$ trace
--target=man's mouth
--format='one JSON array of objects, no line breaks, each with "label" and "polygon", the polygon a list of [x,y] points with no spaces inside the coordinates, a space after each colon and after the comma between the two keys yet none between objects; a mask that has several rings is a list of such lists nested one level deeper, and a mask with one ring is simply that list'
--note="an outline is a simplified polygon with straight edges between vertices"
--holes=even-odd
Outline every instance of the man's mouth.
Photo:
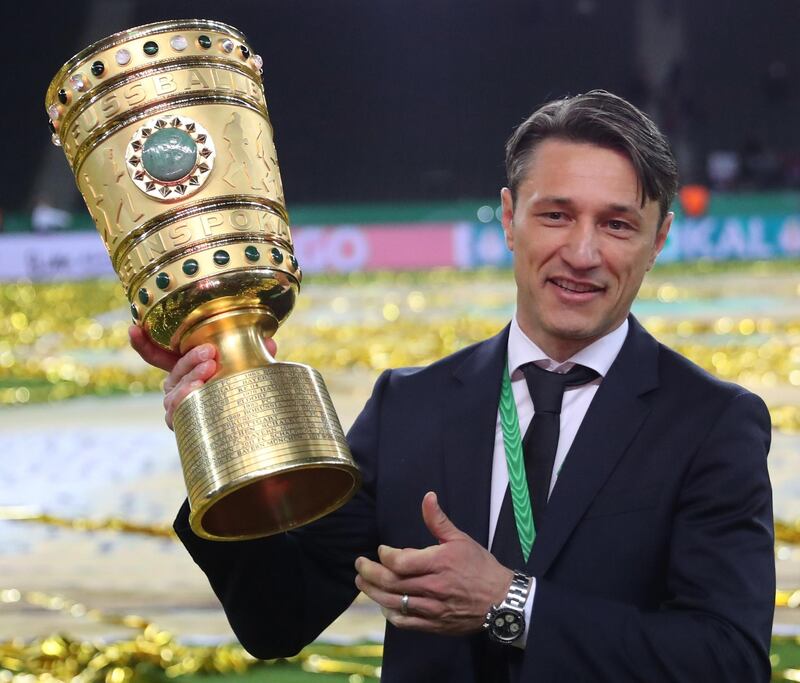
[{"label": "man's mouth", "polygon": [[561,278],[550,278],[549,281],[558,287],[568,292],[581,294],[584,293],[594,293],[603,291],[604,288],[598,285],[592,283],[575,281]]}]

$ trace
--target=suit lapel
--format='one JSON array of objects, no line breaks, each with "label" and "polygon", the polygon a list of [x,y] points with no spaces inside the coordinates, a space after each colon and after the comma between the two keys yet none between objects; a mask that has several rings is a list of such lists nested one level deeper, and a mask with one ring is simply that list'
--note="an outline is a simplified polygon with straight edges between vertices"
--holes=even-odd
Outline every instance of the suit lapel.
[{"label": "suit lapel", "polygon": [[584,418],[566,458],[548,505],[546,522],[538,533],[527,566],[529,573],[543,577],[589,505],[603,485],[639,429],[650,410],[649,404],[642,396],[658,386],[657,366],[658,344],[638,323],[634,317],[630,315],[628,336],[620,352],[600,386]]},{"label": "suit lapel", "polygon": [[477,346],[455,369],[443,394],[443,441],[444,467],[447,497],[445,510],[457,527],[485,546],[488,541],[488,522],[490,506],[491,480],[497,414],[503,367],[506,358],[509,326],[505,327],[501,333]]}]

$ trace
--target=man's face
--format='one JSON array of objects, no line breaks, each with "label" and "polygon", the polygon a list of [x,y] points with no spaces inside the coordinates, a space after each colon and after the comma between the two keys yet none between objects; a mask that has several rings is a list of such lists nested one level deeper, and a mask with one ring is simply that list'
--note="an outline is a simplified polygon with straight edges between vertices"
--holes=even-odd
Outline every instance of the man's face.
[{"label": "man's face", "polygon": [[652,266],[665,241],[672,219],[670,213],[659,227],[659,207],[657,201],[649,201],[642,207],[636,173],[628,158],[622,153],[591,144],[547,138],[536,147],[514,201],[508,188],[502,189],[503,224],[507,245],[514,253],[514,266],[517,289],[517,316],[522,330],[555,360],[563,360],[620,325],[627,315],[645,274]]}]

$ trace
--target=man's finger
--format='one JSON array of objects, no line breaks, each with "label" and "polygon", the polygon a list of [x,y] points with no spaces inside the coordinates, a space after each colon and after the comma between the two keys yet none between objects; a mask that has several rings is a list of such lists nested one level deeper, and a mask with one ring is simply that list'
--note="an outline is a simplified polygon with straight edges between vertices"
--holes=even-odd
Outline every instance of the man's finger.
[{"label": "man's finger", "polygon": [[[385,610],[402,612],[401,606],[403,593],[387,592],[368,582],[361,576],[357,576],[355,582],[356,587]],[[444,607],[442,603],[437,600],[408,593],[409,597],[407,610],[409,614],[434,619],[438,617],[443,613]]]},{"label": "man's finger", "polygon": [[399,589],[401,578],[389,569],[378,563],[363,557],[358,557],[355,563],[356,570],[361,577],[369,583],[389,592]]},{"label": "man's finger", "polygon": [[379,563],[400,577],[409,577],[420,576],[435,573],[437,569],[436,558],[440,546],[431,546],[421,549],[407,548],[399,549],[384,545],[378,547]]},{"label": "man's finger", "polygon": [[436,493],[429,491],[424,497],[422,503],[422,513],[423,519],[428,529],[440,543],[458,539],[463,537],[464,535],[450,520],[438,504],[438,499]]},{"label": "man's finger", "polygon": [[[213,361],[216,356],[216,350],[212,344],[203,344],[193,348],[178,360],[165,382],[164,387],[165,392],[169,392],[177,386],[183,378],[191,372],[198,366],[208,361]],[[207,370],[211,370],[210,374],[204,374],[202,377],[196,376],[191,379],[208,379],[216,370],[216,363],[213,363],[209,366],[205,366]]]},{"label": "man's finger", "polygon": [[446,593],[446,587],[441,578],[435,573],[430,573],[402,576],[382,565],[360,557],[355,564],[359,577],[370,584],[388,593],[415,595],[437,599]]},{"label": "man's finger", "polygon": [[401,629],[422,631],[434,633],[441,632],[441,626],[434,618],[433,620],[418,616],[412,615],[404,615],[397,611],[384,609],[382,611],[386,619],[394,626]]},{"label": "man's finger", "polygon": [[148,338],[143,329],[135,325],[129,326],[129,337],[132,348],[140,355],[145,362],[158,368],[169,372],[173,369],[180,356],[170,351],[163,349],[154,343]]},{"label": "man's finger", "polygon": [[207,360],[195,366],[185,375],[180,380],[177,385],[168,391],[166,395],[170,397],[170,402],[176,407],[188,392],[186,389],[189,385],[196,386],[201,386],[213,375],[216,370],[216,363],[212,360]]}]

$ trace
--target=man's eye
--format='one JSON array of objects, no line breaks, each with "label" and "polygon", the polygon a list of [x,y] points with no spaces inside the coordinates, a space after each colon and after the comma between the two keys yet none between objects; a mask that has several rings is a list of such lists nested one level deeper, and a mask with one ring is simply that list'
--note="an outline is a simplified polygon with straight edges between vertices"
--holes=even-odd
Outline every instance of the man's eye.
[{"label": "man's eye", "polygon": [[626,222],[618,220],[608,220],[608,226],[613,230],[624,230],[630,227]]},{"label": "man's eye", "polygon": [[547,219],[556,221],[564,219],[565,215],[563,212],[547,212],[542,216]]}]

